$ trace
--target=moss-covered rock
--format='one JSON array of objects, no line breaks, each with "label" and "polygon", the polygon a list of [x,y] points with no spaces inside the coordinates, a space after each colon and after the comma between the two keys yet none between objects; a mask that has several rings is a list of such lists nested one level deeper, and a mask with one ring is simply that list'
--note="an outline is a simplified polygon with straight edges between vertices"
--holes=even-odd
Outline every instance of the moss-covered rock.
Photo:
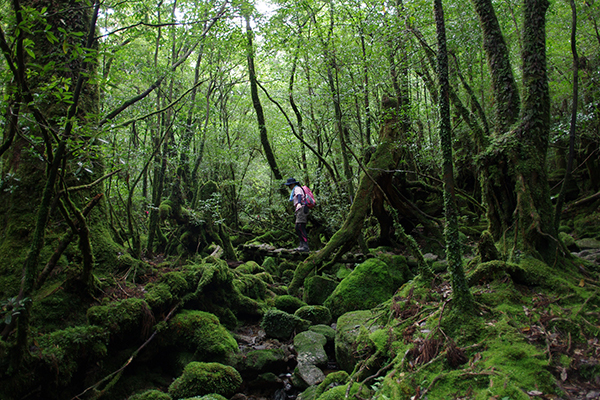
[{"label": "moss-covered rock", "polygon": [[328,359],[324,347],[327,342],[327,338],[322,334],[309,330],[297,334],[294,338],[293,343],[298,355],[298,363],[309,364],[321,367],[326,366]]},{"label": "moss-covered rock", "polygon": [[87,317],[90,325],[98,325],[107,328],[110,333],[112,338],[119,337],[123,338],[127,336],[136,338],[140,337],[140,332],[147,330],[155,321],[148,305],[144,300],[136,298],[129,298],[122,300],[109,303],[105,305],[90,307],[87,312]]},{"label": "moss-covered rock", "polygon": [[373,315],[371,311],[367,310],[360,310],[347,313],[338,318],[337,323],[337,327],[335,341],[335,354],[337,362],[341,370],[351,373],[359,359],[359,354],[356,352],[359,345],[358,339],[362,329],[372,333],[381,327],[372,321]]},{"label": "moss-covered rock", "polygon": [[168,394],[155,389],[153,389],[137,394],[135,394],[129,397],[128,400],[172,400],[172,397]]},{"label": "moss-covered rock", "polygon": [[289,339],[294,331],[305,331],[311,323],[293,315],[280,310],[271,309],[265,313],[261,322],[261,326],[264,330],[267,336],[283,340]]},{"label": "moss-covered rock", "polygon": [[395,292],[402,284],[406,282],[406,277],[410,275],[407,264],[401,264],[402,268],[397,266],[392,267],[378,259],[370,259],[356,267],[352,273],[345,278],[341,282],[323,304],[330,310],[333,318],[336,318],[349,311],[369,309],[391,298]]},{"label": "moss-covered rock", "polygon": [[172,318],[168,323],[168,330],[162,334],[167,345],[174,346],[179,350],[189,351],[193,354],[196,361],[224,361],[230,358],[238,352],[238,348],[237,343],[233,337],[220,323],[218,318],[214,315],[203,311],[188,310],[184,310]]},{"label": "moss-covered rock", "polygon": [[307,304],[314,305],[322,305],[330,294],[334,291],[338,284],[338,281],[324,276],[316,275],[306,279],[304,290],[303,299]]},{"label": "moss-covered rock", "polygon": [[317,324],[319,325],[314,325],[309,328],[311,331],[319,333],[325,336],[328,342],[333,342],[335,339],[336,330],[331,327],[327,325]]},{"label": "moss-covered rock", "polygon": [[283,349],[279,348],[274,349],[267,349],[253,350],[245,354],[236,368],[244,377],[254,377],[269,372],[279,372],[284,370],[287,362],[287,357]]},{"label": "moss-covered rock", "polygon": [[[342,400],[346,399],[346,393],[348,390],[348,385],[341,386],[336,386],[322,393],[316,400]],[[356,383],[353,383],[351,388],[348,394],[353,397],[356,395],[361,398],[370,398],[369,389]],[[359,389],[360,391],[362,387],[362,391],[359,395]]]},{"label": "moss-covered rock", "polygon": [[159,310],[169,306],[173,303],[173,294],[172,294],[169,286],[165,283],[150,283],[145,287],[146,293],[144,299],[153,310]]},{"label": "moss-covered rock", "polygon": [[242,379],[239,373],[232,367],[217,363],[190,362],[185,368],[182,375],[175,380],[168,388],[168,392],[174,400],[183,399],[211,394],[218,394],[228,398],[237,392],[242,383]]},{"label": "moss-covered rock", "polygon": [[316,305],[318,306],[305,306],[298,309],[294,314],[296,316],[303,319],[307,320],[316,325],[321,324],[326,325],[330,323],[332,318],[330,311],[327,307]]},{"label": "moss-covered rock", "polygon": [[294,296],[288,295],[283,295],[281,296],[277,296],[274,301],[274,306],[278,309],[286,312],[292,314],[297,310],[302,307],[308,305],[298,298]]},{"label": "moss-covered rock", "polygon": [[344,385],[347,383],[350,377],[347,372],[343,371],[338,371],[331,373],[326,377],[324,381],[319,384],[316,389],[314,398],[318,398],[322,394],[329,389],[333,387]]}]

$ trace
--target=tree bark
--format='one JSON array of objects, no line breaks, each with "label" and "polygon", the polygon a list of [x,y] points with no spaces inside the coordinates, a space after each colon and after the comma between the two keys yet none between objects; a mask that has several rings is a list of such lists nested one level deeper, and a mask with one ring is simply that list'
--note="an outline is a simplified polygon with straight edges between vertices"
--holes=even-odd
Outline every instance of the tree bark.
[{"label": "tree bark", "polygon": [[246,25],[247,47],[247,58],[252,101],[256,113],[261,143],[266,157],[274,177],[276,180],[281,181],[283,178],[279,169],[269,141],[266,126],[263,110],[258,93],[258,89],[254,62],[253,33],[250,23],[250,17],[245,14]]},{"label": "tree bark", "polygon": [[453,301],[458,310],[462,312],[473,312],[473,299],[468,287],[464,273],[458,222],[458,209],[455,197],[452,146],[452,135],[450,117],[450,87],[448,75],[448,56],[447,52],[445,26],[443,9],[441,0],[434,0],[434,9],[438,46],[438,58],[437,67],[439,87],[440,135],[443,157],[443,166],[444,195],[446,254],[448,262],[448,268],[451,274],[451,280],[453,292]]}]

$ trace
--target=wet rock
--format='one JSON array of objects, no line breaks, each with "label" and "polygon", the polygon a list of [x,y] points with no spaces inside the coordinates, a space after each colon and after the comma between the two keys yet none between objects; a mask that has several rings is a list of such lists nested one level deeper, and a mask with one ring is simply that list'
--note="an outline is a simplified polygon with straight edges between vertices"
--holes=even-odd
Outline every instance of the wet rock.
[{"label": "wet rock", "polygon": [[325,375],[322,370],[315,366],[316,365],[299,363],[296,369],[298,376],[309,386],[317,385],[325,379]]},{"label": "wet rock", "polygon": [[319,333],[315,332],[309,330],[298,334],[294,338],[294,346],[298,354],[297,358],[298,364],[309,364],[319,366],[326,366],[328,359],[324,347],[327,342],[327,340],[325,336]]},{"label": "wet rock", "polygon": [[283,340],[288,340],[292,335],[294,331],[301,331],[306,330],[310,326],[310,322],[280,310],[269,310],[263,317],[261,324],[261,326],[264,330],[267,336]]}]

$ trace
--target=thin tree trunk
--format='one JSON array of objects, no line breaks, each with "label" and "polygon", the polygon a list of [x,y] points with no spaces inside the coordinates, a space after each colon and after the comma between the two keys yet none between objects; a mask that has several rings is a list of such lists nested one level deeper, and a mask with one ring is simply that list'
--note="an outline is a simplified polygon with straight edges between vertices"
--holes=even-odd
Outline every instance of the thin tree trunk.
[{"label": "thin tree trunk", "polygon": [[452,137],[450,117],[450,87],[448,75],[448,57],[446,45],[446,38],[443,8],[441,0],[434,0],[434,13],[435,17],[438,47],[438,57],[437,68],[440,93],[439,99],[440,119],[440,136],[443,156],[444,206],[446,223],[445,229],[446,254],[448,262],[448,268],[451,274],[451,279],[454,305],[462,312],[471,312],[473,308],[473,299],[468,287],[464,273],[460,239],[459,240],[458,209],[456,202],[454,188]]},{"label": "thin tree trunk", "polygon": [[281,181],[283,178],[279,169],[269,141],[266,126],[264,114],[258,93],[254,60],[253,37],[253,32],[250,23],[250,17],[245,14],[246,25],[247,47],[247,56],[249,76],[252,100],[254,108],[256,113],[261,142],[267,160],[275,179]]},{"label": "thin tree trunk", "polygon": [[571,179],[574,157],[574,151],[576,131],[578,96],[578,89],[579,81],[578,77],[579,69],[579,62],[576,43],[577,11],[574,0],[570,0],[570,4],[572,11],[571,49],[573,58],[573,85],[572,104],[569,139],[569,151],[566,171],[565,175],[555,208],[554,226],[557,231],[559,227],[561,216],[566,194],[566,191]]}]

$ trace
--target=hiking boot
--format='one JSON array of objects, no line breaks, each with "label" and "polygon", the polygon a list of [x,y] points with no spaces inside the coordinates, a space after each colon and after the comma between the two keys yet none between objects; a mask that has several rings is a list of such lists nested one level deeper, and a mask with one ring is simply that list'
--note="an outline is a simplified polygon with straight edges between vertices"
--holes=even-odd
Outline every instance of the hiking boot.
[{"label": "hiking boot", "polygon": [[306,242],[304,242],[300,244],[299,251],[307,252],[310,251],[309,248],[308,243]]}]

